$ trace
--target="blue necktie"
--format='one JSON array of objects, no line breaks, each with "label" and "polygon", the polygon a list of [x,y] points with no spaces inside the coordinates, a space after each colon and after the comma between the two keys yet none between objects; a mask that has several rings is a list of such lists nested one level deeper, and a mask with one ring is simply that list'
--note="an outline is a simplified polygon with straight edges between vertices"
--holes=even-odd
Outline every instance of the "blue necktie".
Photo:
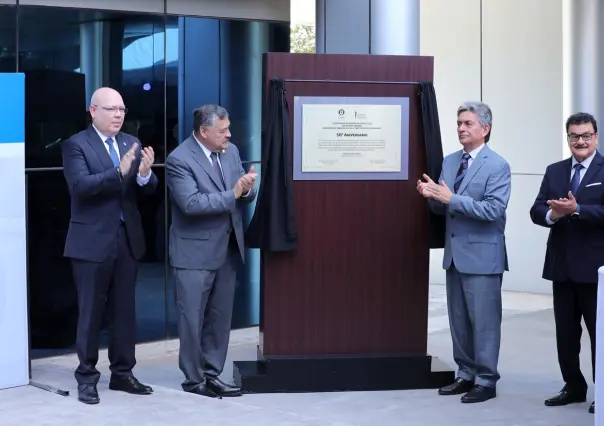
[{"label": "blue necktie", "polygon": [[115,150],[113,145],[113,141],[114,142],[112,138],[107,138],[105,141],[108,147],[109,154],[113,163],[114,167],[118,167],[119,166],[120,160],[119,156]]},{"label": "blue necktie", "polygon": [[454,191],[456,194],[466,174],[468,168],[470,156],[467,152],[462,155],[462,160],[457,173],[454,184]]},{"label": "blue necktie", "polygon": [[[105,141],[108,147],[109,154],[113,163],[114,167],[118,167],[120,163],[120,158],[113,145],[113,139],[108,137]],[[124,221],[123,214],[124,213],[120,212],[120,218],[123,222]]]},{"label": "blue necktie", "polygon": [[581,179],[580,178],[580,173],[583,167],[583,165],[579,163],[578,163],[574,165],[574,167],[575,171],[571,180],[570,185],[570,189],[573,195],[574,196],[575,196],[580,184]]}]

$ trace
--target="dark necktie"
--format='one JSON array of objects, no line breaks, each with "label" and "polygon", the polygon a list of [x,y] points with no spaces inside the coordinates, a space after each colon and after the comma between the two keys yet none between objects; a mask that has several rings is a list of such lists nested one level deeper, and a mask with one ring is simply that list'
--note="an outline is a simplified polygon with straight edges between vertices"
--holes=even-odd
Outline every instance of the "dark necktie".
[{"label": "dark necktie", "polygon": [[105,141],[108,147],[109,154],[113,163],[114,167],[118,167],[120,162],[120,159],[118,154],[114,148],[113,143],[114,142],[112,138],[107,138]]},{"label": "dark necktie", "polygon": [[570,185],[570,189],[573,195],[576,195],[576,193],[579,187],[581,179],[580,178],[580,173],[583,167],[583,165],[579,163],[578,163],[574,165],[574,167],[575,171],[571,180]]},{"label": "dark necktie", "polygon": [[[114,167],[118,167],[120,163],[120,158],[114,147],[112,138],[107,138],[105,141],[108,147],[108,151],[111,159],[113,163]],[[123,214],[124,213],[120,212],[120,218],[123,222],[124,221]]]},{"label": "dark necktie", "polygon": [[454,184],[454,191],[456,194],[466,174],[468,168],[470,156],[467,152],[462,155],[462,160],[457,173]]},{"label": "dark necktie", "polygon": [[213,152],[212,152],[210,158],[211,156],[211,159],[214,171],[222,184],[222,189],[226,189],[226,187],[219,162],[218,163],[218,158],[217,153]]}]

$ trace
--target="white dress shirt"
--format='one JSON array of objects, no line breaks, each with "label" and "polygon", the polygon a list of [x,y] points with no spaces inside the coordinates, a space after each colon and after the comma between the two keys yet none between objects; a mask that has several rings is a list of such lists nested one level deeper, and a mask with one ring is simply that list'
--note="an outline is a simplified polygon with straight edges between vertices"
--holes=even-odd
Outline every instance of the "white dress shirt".
[{"label": "white dress shirt", "polygon": [[472,165],[474,161],[477,157],[479,153],[483,148],[486,145],[483,143],[478,147],[468,153],[470,155],[470,159],[468,161],[468,168]]},{"label": "white dress shirt", "polygon": [[[142,177],[139,172],[137,174],[137,183],[141,186],[145,186],[149,181],[151,176],[150,172],[146,177]],[[103,134],[93,125],[92,126],[97,133],[101,139],[106,150],[109,155],[109,147],[105,141],[110,138]],[[119,158],[120,154],[119,147],[117,142],[116,137],[112,137],[113,143],[113,147]]]}]

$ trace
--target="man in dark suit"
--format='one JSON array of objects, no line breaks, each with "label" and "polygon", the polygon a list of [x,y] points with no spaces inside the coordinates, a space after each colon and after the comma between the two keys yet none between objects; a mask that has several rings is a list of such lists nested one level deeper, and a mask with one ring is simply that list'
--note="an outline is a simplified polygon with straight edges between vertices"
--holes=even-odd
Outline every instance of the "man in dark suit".
[{"label": "man in dark suit", "polygon": [[106,308],[111,334],[109,353],[111,376],[109,388],[135,394],[151,394],[153,389],[140,383],[133,375],[132,370],[135,364],[135,284],[137,277],[137,260],[144,256],[145,246],[139,211],[136,202],[136,191],[152,194],[157,187],[157,178],[151,170],[154,159],[152,147],[142,148],[136,137],[120,132],[127,110],[119,93],[111,88],[100,88],[93,94],[89,108],[93,125],[65,141],[62,146],[64,174],[71,198],[71,218],[63,256],[71,259],[78,296],[79,313],[76,342],[79,365],[75,372],[80,402],[93,405],[100,401],[96,386],[101,374],[96,368],[98,359],[99,337],[103,316]]},{"label": "man in dark suit", "polygon": [[253,166],[247,174],[243,169],[237,147],[230,143],[230,123],[227,110],[215,105],[205,105],[195,110],[193,117],[193,133],[169,155],[166,161],[167,181],[172,201],[172,221],[169,237],[169,256],[175,279],[180,344],[179,365],[185,377],[182,388],[187,392],[209,397],[238,396],[242,390],[219,380],[219,376],[223,370],[228,347],[236,282],[236,266],[244,257],[242,206],[254,200],[256,193],[254,186],[256,177]]},{"label": "man in dark suit", "polygon": [[[585,322],[591,342],[592,367],[595,379],[597,290],[598,268],[604,265],[604,166],[604,158],[597,151],[598,139],[597,124],[592,114],[578,113],[569,117],[566,123],[567,138],[572,156],[568,159],[549,165],[546,170],[539,193],[530,211],[531,219],[535,224],[550,228],[543,273],[544,279],[553,281],[553,302],[556,330],[558,360],[565,385],[557,395],[544,401],[546,406],[561,406],[586,400],[587,383],[580,369],[580,344],[582,332],[581,319]],[[589,411],[595,412],[595,404],[591,403]]]}]

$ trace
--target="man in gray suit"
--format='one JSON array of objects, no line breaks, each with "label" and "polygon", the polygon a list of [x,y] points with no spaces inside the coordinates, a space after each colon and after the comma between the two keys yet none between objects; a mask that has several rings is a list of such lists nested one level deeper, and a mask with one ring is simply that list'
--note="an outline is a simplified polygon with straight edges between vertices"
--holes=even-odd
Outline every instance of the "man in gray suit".
[{"label": "man in gray suit", "polygon": [[496,396],[496,384],[500,377],[497,369],[500,345],[500,336],[502,312],[501,289],[503,272],[508,270],[505,240],[506,210],[511,190],[511,173],[508,163],[486,145],[490,138],[492,123],[492,113],[488,106],[479,102],[468,102],[459,107],[457,114],[457,128],[459,140],[464,149],[447,156],[443,162],[439,183],[434,182],[424,173],[424,181],[418,181],[417,186],[419,193],[428,199],[430,207],[436,213],[446,215],[446,236],[443,263],[446,275],[447,302],[454,358],[459,368],[455,382],[438,390],[440,395],[453,395],[464,394],[460,400],[465,403],[484,402]]},{"label": "man in gray suit", "polygon": [[172,202],[172,221],[169,237],[169,256],[175,279],[176,301],[179,314],[178,324],[180,344],[179,365],[185,377],[182,387],[185,391],[208,397],[237,396],[241,394],[240,388],[222,382],[219,378],[224,366],[229,340],[236,279],[236,266],[244,257],[242,205],[252,201],[256,194],[254,187],[256,176],[253,165],[247,174],[243,169],[237,147],[230,143],[230,123],[227,110],[215,105],[205,105],[195,110],[193,117],[193,133],[166,158],[167,182]]}]

